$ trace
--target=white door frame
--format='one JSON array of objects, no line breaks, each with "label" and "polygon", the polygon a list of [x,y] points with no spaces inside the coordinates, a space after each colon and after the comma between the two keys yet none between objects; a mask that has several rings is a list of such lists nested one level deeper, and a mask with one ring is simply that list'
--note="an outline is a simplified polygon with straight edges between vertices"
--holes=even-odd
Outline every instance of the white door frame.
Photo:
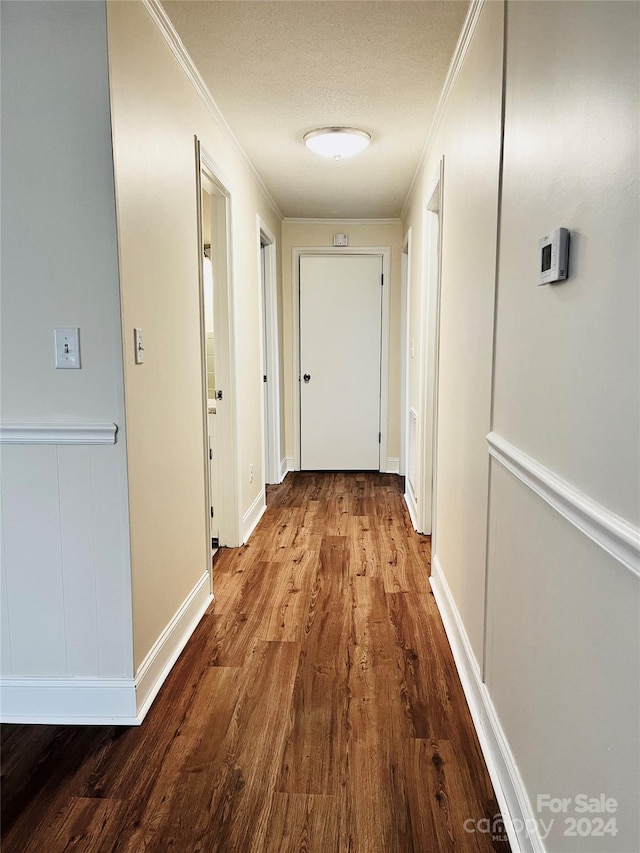
[{"label": "white door frame", "polygon": [[400,416],[400,452],[398,473],[406,477],[408,473],[408,417],[409,383],[409,314],[408,310],[410,293],[410,283],[412,228],[409,227],[403,241],[401,261],[401,389]]},{"label": "white door frame", "polygon": [[[261,327],[261,339],[264,331],[265,340],[261,340],[261,354],[266,353],[266,363],[261,364],[262,374],[268,377],[266,392],[267,404],[262,414],[263,448],[266,448],[263,467],[265,484],[276,484],[282,482],[283,476],[281,454],[280,387],[279,326],[277,282],[277,249],[276,238],[258,213],[257,218],[257,226],[260,280],[260,303],[265,323]],[[261,244],[265,246],[264,267],[264,282],[262,281]]]},{"label": "white door frame", "polygon": [[388,408],[389,386],[389,314],[391,275],[391,247],[351,247],[347,248],[321,247],[292,247],[292,289],[293,322],[292,335],[293,351],[291,380],[292,388],[294,438],[294,470],[300,470],[301,449],[300,420],[300,257],[304,255],[381,255],[384,285],[382,289],[382,330],[381,355],[380,418],[380,471],[384,472],[388,471],[388,425],[389,415]]},{"label": "white door frame", "polygon": [[219,545],[234,547],[240,545],[240,492],[238,478],[238,437],[234,284],[235,258],[233,236],[233,189],[213,159],[202,146],[196,136],[196,174],[200,304],[200,320],[203,374],[202,378],[205,478],[208,554],[211,550],[210,533],[210,505],[208,427],[208,395],[206,369],[206,340],[204,310],[203,267],[203,229],[201,203],[203,183],[210,182],[225,200],[225,233],[221,236],[226,250],[226,280],[217,282],[219,286],[214,287],[214,341],[216,360],[216,382],[224,397],[216,403],[216,440],[218,447],[217,473],[221,484],[218,490],[220,506],[215,508],[219,521]]},{"label": "white door frame", "polygon": [[418,510],[419,532],[432,536],[432,550],[435,554],[436,518],[438,391],[439,365],[441,274],[442,260],[442,204],[444,181],[444,156],[440,161],[438,171],[427,186],[423,208],[424,223],[423,246],[424,317],[422,363],[424,367],[420,403],[422,428],[420,438],[421,472],[421,491]]}]

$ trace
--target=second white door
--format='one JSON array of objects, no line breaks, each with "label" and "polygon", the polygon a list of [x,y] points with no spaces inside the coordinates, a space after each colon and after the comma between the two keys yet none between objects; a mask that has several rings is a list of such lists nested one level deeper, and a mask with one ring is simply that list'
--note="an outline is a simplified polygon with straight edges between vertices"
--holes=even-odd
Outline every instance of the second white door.
[{"label": "second white door", "polygon": [[380,419],[382,308],[382,255],[302,255],[300,259],[300,382],[301,470],[380,470]]}]

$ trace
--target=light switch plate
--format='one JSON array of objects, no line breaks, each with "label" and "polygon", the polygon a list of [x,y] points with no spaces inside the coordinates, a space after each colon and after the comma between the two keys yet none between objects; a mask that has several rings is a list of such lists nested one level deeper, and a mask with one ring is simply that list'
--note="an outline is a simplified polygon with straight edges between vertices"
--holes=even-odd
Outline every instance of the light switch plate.
[{"label": "light switch plate", "polygon": [[64,327],[54,329],[55,357],[55,365],[56,369],[81,369],[80,355],[79,334],[79,328],[75,327]]},{"label": "light switch plate", "polygon": [[140,364],[144,363],[144,350],[142,334],[142,330],[136,327],[134,330],[134,355],[136,364]]}]

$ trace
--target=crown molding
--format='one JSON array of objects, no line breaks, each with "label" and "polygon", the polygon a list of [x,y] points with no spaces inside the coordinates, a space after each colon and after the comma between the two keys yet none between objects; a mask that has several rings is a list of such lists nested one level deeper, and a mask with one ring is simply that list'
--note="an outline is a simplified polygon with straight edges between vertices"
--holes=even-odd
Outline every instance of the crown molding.
[{"label": "crown molding", "polygon": [[470,6],[451,60],[432,122],[402,208],[401,218],[404,222],[417,183],[423,171],[450,96],[463,64],[477,26],[484,5],[486,0],[471,0]]},{"label": "crown molding", "polygon": [[158,0],[142,0],[143,4],[164,38],[171,51],[203,102],[209,111],[214,121],[224,136],[230,144],[257,185],[264,195],[272,210],[280,220],[284,219],[280,209],[262,179],[226,120],[202,77],[196,67],[178,33]]}]

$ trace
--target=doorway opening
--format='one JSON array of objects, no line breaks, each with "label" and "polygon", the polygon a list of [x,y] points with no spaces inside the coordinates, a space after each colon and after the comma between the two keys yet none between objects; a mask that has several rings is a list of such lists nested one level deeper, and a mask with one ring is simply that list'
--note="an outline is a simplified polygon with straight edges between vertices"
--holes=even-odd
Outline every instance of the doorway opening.
[{"label": "doorway opening", "polygon": [[214,163],[196,139],[197,180],[202,368],[204,452],[205,466],[205,508],[207,519],[208,542],[214,554],[219,546],[236,546],[238,542],[238,522],[237,455],[232,308],[231,196]]},{"label": "doorway opening", "polygon": [[263,417],[264,475],[265,485],[281,483],[284,476],[286,463],[281,456],[280,368],[279,348],[279,316],[278,311],[276,238],[258,215],[258,228],[262,305],[262,354],[263,376]]}]

